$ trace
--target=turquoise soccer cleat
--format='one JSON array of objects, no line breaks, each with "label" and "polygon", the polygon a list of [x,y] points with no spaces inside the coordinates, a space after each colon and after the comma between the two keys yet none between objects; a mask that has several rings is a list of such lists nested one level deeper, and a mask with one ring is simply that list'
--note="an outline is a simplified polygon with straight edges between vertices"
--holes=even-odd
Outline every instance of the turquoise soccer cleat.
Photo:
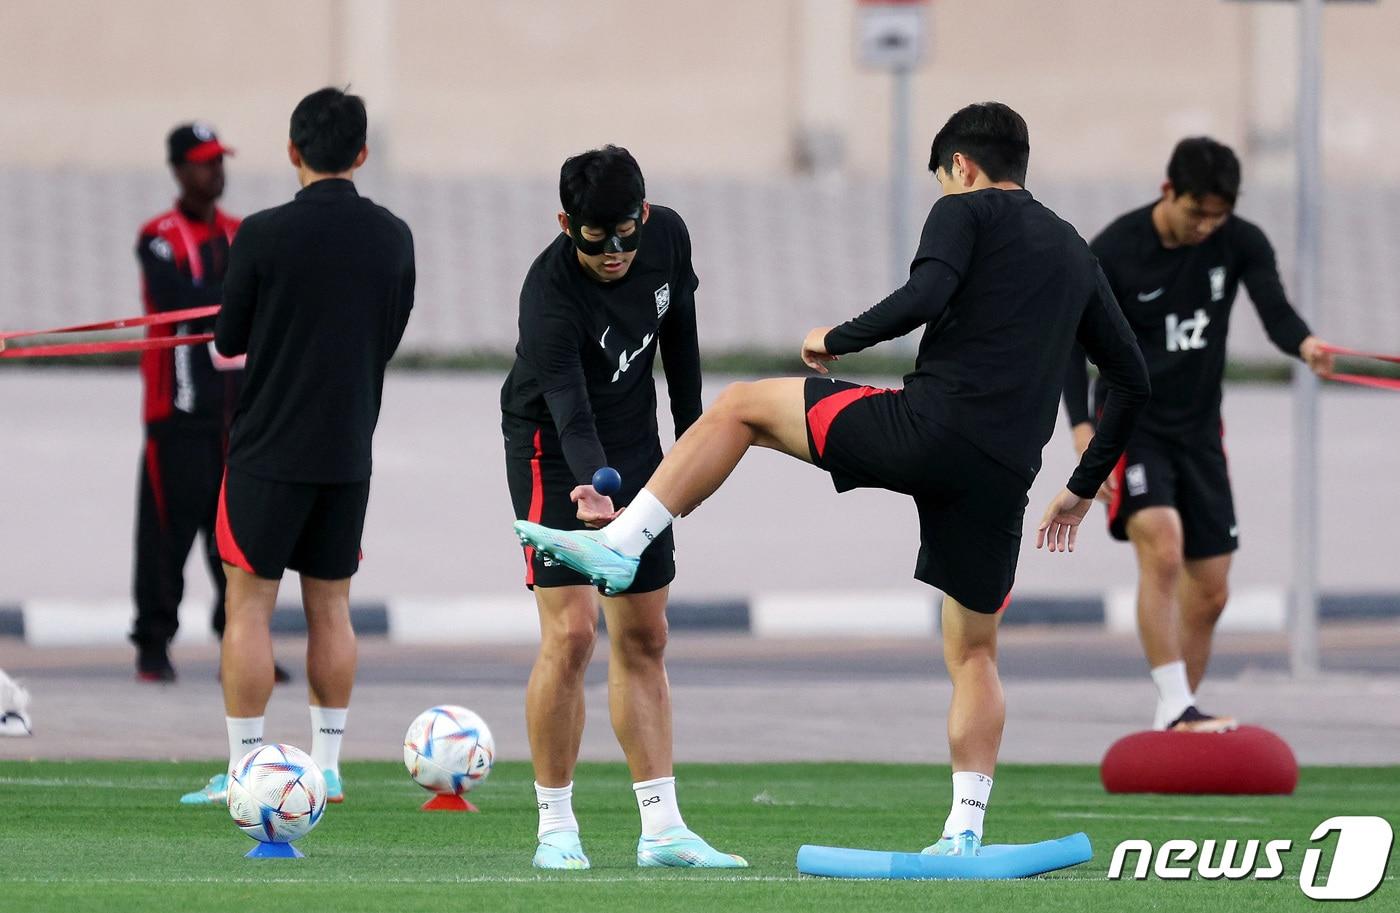
[{"label": "turquoise soccer cleat", "polygon": [[944,836],[936,843],[923,849],[921,854],[935,856],[953,856],[974,857],[980,854],[982,840],[972,830],[966,830],[954,836]]},{"label": "turquoise soccer cleat", "polygon": [[585,870],[591,868],[591,863],[583,851],[578,833],[574,831],[556,831],[542,836],[533,858],[532,865],[536,868],[554,870]]},{"label": "turquoise soccer cleat", "polygon": [[617,595],[630,587],[637,572],[639,559],[621,554],[601,541],[601,533],[594,531],[562,531],[526,521],[515,521],[514,529],[521,542],[536,549],[586,577],[607,595]]},{"label": "turquoise soccer cleat", "polygon": [[717,851],[696,834],[685,827],[672,827],[658,835],[649,837],[644,835],[639,840],[637,852],[637,866],[642,867],[723,868],[748,868],[748,862],[742,857]]},{"label": "turquoise soccer cleat", "polygon": [[343,784],[337,769],[327,769],[322,771],[323,777],[326,784],[326,802],[339,804],[344,802],[344,793]]},{"label": "turquoise soccer cleat", "polygon": [[227,806],[228,798],[228,775],[223,773],[212,776],[206,786],[199,790],[185,794],[179,800],[181,805],[196,806]]}]

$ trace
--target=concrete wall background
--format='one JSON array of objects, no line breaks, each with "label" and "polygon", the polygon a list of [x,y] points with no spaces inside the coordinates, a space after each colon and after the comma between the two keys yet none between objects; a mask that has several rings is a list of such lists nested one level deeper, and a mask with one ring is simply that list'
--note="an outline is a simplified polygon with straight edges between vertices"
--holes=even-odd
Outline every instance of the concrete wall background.
[{"label": "concrete wall background", "polygon": [[[401,172],[456,175],[553,174],[563,154],[607,141],[627,143],[655,174],[772,177],[793,173],[805,136],[827,133],[846,154],[831,170],[850,176],[883,175],[888,158],[889,79],[857,68],[851,46],[855,0],[654,0],[650,2],[543,0],[244,0],[236,4],[205,0],[6,0],[0,17],[0,166],[116,168],[160,166],[164,131],[179,120],[198,116],[218,124],[248,170],[281,168],[287,116],[296,99],[319,84],[350,82],[368,98],[384,164]],[[915,158],[950,111],[970,101],[999,98],[1020,109],[1033,127],[1033,179],[1114,177],[1157,178],[1172,142],[1187,133],[1210,132],[1239,146],[1256,178],[1270,178],[1287,138],[1292,106],[1295,4],[1199,0],[1125,3],[1119,0],[938,0],[933,4],[927,63],[916,78]],[[1390,52],[1400,28],[1400,7],[1392,3],[1329,4],[1324,19],[1324,148],[1330,179],[1400,181],[1400,160],[1376,152],[1394,146],[1400,126],[1400,57]]]}]

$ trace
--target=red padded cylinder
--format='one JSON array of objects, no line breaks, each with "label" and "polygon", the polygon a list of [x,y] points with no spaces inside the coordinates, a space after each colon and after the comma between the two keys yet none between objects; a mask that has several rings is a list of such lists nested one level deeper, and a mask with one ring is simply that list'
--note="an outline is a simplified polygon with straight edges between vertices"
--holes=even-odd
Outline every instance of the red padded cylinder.
[{"label": "red padded cylinder", "polygon": [[1252,795],[1291,794],[1296,786],[1300,770],[1290,746],[1269,730],[1253,726],[1244,726],[1226,733],[1199,733],[1160,731],[1144,731],[1127,736],[1112,744],[1099,768],[1104,788],[1111,793],[1135,793]]}]

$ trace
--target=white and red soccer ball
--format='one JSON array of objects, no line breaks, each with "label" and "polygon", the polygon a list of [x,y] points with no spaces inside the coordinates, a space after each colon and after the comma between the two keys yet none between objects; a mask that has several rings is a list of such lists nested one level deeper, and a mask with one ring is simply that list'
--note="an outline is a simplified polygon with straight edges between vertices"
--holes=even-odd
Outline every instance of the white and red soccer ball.
[{"label": "white and red soccer ball", "polygon": [[251,751],[236,764],[229,777],[228,790],[228,809],[237,826],[250,837],[264,843],[289,843],[305,835],[317,824],[326,808],[327,788],[322,772],[308,754],[292,746],[281,744],[265,744]]},{"label": "white and red soccer ball", "polygon": [[452,705],[440,705],[426,710],[413,721],[404,737],[404,761],[410,775],[422,788],[439,795],[461,795],[470,791],[490,774],[494,756],[494,741],[488,726],[477,714],[463,707]]}]

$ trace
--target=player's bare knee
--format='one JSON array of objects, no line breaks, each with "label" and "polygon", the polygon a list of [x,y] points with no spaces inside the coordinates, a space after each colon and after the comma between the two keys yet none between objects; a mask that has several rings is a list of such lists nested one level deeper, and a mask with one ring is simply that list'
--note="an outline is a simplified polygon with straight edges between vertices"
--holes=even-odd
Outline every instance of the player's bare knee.
[{"label": "player's bare knee", "polygon": [[1199,595],[1197,614],[1203,622],[1213,625],[1219,618],[1224,610],[1229,598],[1229,588],[1227,584],[1221,584],[1203,589]]},{"label": "player's bare knee", "polygon": [[579,667],[586,666],[592,655],[597,637],[596,624],[585,622],[579,619],[571,619],[550,626],[542,632],[542,650],[552,661],[561,663],[569,667]]},{"label": "player's bare knee", "polygon": [[668,628],[664,620],[658,624],[630,627],[616,634],[610,631],[609,636],[616,641],[616,649],[625,661],[654,663],[662,660],[668,643]]},{"label": "player's bare knee", "polygon": [[944,657],[950,673],[956,675],[959,671],[975,667],[996,666],[996,643],[979,639],[975,640],[962,638],[954,639],[944,638]]},{"label": "player's bare knee", "polygon": [[1150,526],[1135,535],[1134,539],[1142,571],[1145,576],[1163,585],[1174,587],[1183,573],[1185,560],[1180,532],[1173,524],[1162,523]]},{"label": "player's bare knee", "polygon": [[747,403],[754,383],[749,382],[733,382],[726,386],[714,403],[704,414],[716,418],[726,418],[731,420],[746,421]]}]

